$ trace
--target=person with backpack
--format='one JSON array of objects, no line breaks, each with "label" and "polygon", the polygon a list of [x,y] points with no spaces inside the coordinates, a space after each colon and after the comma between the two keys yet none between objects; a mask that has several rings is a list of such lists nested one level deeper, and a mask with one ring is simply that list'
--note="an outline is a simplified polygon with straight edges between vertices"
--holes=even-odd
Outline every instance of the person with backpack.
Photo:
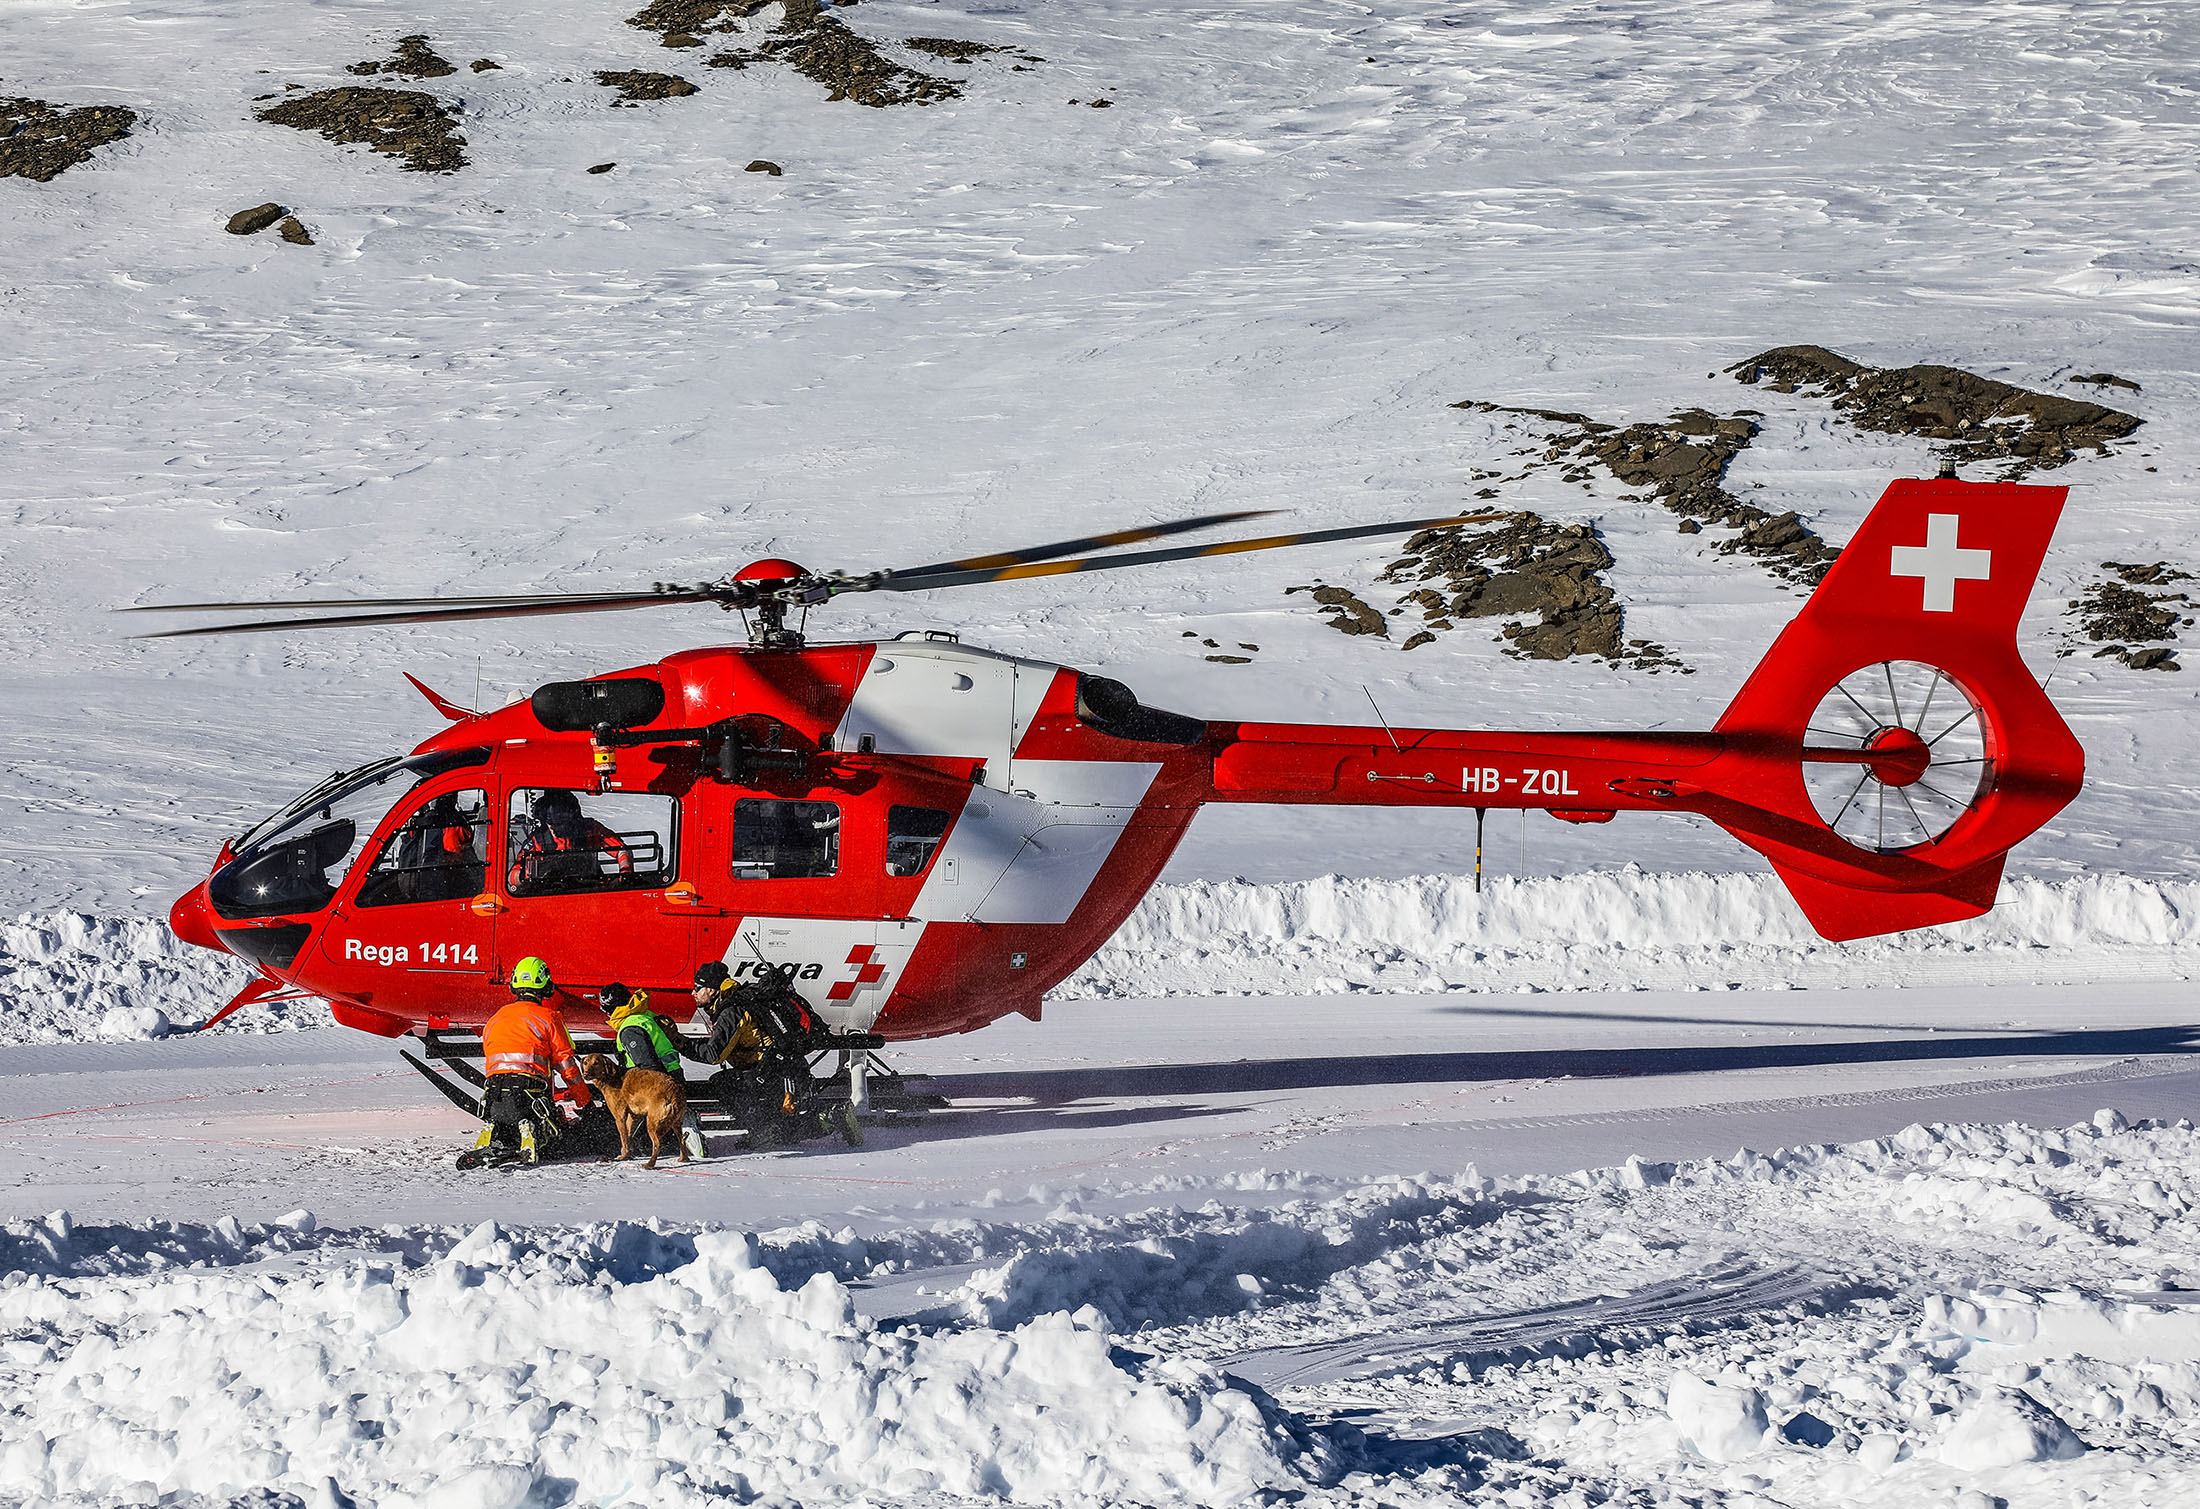
[{"label": "person with backpack", "polygon": [[[599,1001],[621,1061],[627,1068],[655,1070],[679,1079],[683,1078],[679,1040],[666,1021],[651,1008],[649,995],[615,981],[600,988]],[[705,1157],[705,1146],[695,1108],[688,1106],[682,1119],[682,1137],[690,1157]]]},{"label": "person with backpack", "polygon": [[817,1112],[809,1109],[810,1077],[803,1044],[818,1027],[806,1003],[791,987],[792,970],[786,966],[767,966],[752,980],[736,985],[723,961],[707,961],[695,972],[692,995],[709,1029],[701,1045],[681,1045],[682,1056],[717,1068],[706,1086],[748,1134],[751,1150],[762,1150],[836,1130],[849,1146],[861,1146],[862,1130],[852,1105],[844,1100]]}]

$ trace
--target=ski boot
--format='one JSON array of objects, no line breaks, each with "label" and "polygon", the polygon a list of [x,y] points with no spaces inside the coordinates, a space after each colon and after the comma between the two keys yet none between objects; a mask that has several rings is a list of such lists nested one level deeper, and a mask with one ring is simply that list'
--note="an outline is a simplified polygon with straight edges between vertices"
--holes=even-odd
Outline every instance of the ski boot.
[{"label": "ski boot", "polygon": [[482,1166],[495,1154],[494,1127],[485,1124],[472,1147],[458,1156],[456,1166],[461,1170],[468,1170]]},{"label": "ski boot", "polygon": [[538,1162],[538,1154],[533,1121],[528,1119],[524,1119],[519,1122],[520,1152],[520,1161],[532,1166]]}]

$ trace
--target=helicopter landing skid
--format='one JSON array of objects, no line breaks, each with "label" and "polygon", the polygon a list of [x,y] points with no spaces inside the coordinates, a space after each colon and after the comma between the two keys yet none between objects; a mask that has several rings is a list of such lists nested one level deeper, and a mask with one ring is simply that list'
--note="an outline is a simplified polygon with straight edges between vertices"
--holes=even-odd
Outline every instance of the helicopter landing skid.
[{"label": "helicopter landing skid", "polygon": [[[456,1106],[477,1119],[482,1119],[484,1114],[481,1099],[455,1084],[420,1059],[401,1049],[400,1056]],[[462,1075],[473,1078],[479,1073],[462,1061],[455,1061],[454,1065]]]},{"label": "helicopter landing skid", "polygon": [[[947,1098],[919,1087],[928,1076],[905,1074],[886,1065],[871,1048],[877,1038],[853,1040],[860,1046],[842,1047],[829,1043],[811,1050],[812,1077],[806,1101],[813,1109],[825,1110],[845,1102],[855,1102],[859,1121],[873,1126],[908,1122],[948,1108]],[[426,1060],[402,1049],[399,1056],[458,1108],[481,1120],[486,1077],[475,1061],[481,1054],[479,1035],[471,1032],[431,1032],[420,1034]],[[746,1125],[711,1098],[697,1093],[700,1083],[690,1083],[698,1124],[704,1132],[746,1133]],[[615,1045],[599,1038],[577,1038],[576,1052],[616,1051]],[[819,1073],[825,1062],[836,1056],[842,1061],[833,1072]],[[446,1076],[444,1069],[464,1081],[463,1085]]]}]

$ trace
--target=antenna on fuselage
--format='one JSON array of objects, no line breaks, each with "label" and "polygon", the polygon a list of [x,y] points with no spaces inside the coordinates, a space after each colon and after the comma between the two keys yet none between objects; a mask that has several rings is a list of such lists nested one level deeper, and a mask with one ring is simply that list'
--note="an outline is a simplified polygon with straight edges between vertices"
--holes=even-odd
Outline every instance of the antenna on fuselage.
[{"label": "antenna on fuselage", "polygon": [[1389,737],[1395,751],[1402,752],[1402,748],[1399,744],[1391,728],[1372,695],[1371,691],[1364,683],[1362,689],[1384,730]]}]

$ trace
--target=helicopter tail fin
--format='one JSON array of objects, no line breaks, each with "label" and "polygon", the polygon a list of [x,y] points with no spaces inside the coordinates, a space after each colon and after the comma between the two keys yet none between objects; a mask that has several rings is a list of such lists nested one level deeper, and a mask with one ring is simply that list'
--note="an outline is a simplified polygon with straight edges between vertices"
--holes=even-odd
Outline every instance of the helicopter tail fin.
[{"label": "helicopter tail fin", "polygon": [[1729,748],[1754,754],[1751,789],[1714,796],[1700,809],[1768,858],[1818,932],[1837,940],[1959,920],[1991,908],[2008,850],[2068,804],[2082,783],[2083,751],[2018,654],[2015,634],[2068,490],[1939,479],[1895,481],[1800,613],[1783,631],[1716,726]]}]

